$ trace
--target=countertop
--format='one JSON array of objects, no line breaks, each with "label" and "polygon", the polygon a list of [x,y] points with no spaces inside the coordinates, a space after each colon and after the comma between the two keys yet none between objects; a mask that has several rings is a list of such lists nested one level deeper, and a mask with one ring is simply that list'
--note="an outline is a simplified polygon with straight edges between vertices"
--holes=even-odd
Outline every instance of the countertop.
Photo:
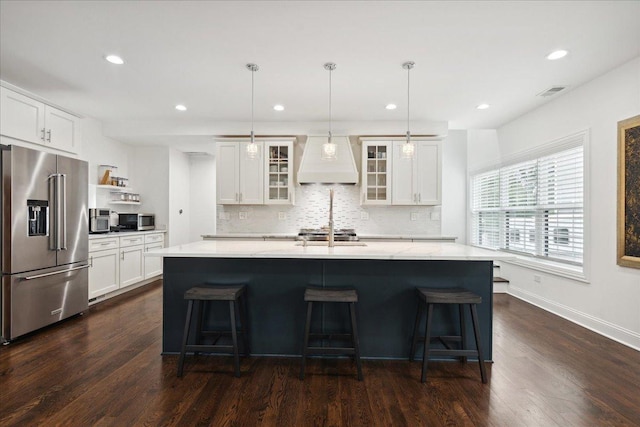
[{"label": "countertop", "polygon": [[107,233],[89,234],[89,238],[90,240],[108,237],[119,237],[124,236],[124,237],[136,235],[141,235],[157,233],[165,233],[168,231],[166,230],[155,229],[157,230],[139,231],[129,231],[111,232]]},{"label": "countertop", "polygon": [[366,246],[336,246],[331,248],[324,246],[303,246],[298,242],[283,240],[225,240],[205,240],[166,248],[146,253],[145,256],[160,257],[228,258],[298,258],[321,259],[369,259],[392,260],[465,260],[470,261],[511,260],[513,256],[496,251],[489,250],[448,242],[381,242],[377,241],[365,242]]},{"label": "countertop", "polygon": [[[206,234],[200,236],[205,240],[228,239],[261,240],[295,240],[298,235],[289,233],[230,233],[228,234]],[[450,236],[416,235],[376,235],[358,234],[358,238],[361,240],[397,240],[420,241],[455,241],[458,237]]]}]

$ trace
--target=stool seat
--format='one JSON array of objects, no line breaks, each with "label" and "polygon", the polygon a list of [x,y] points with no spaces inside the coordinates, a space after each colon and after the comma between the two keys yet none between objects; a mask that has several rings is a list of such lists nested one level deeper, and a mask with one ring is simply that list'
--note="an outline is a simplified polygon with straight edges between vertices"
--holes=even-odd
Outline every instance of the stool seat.
[{"label": "stool seat", "polygon": [[219,286],[214,287],[210,286],[200,286],[191,288],[185,292],[184,297],[185,300],[207,300],[230,301],[236,300],[245,292],[246,286],[244,285],[240,285],[238,286]]},{"label": "stool seat", "polygon": [[358,296],[355,289],[333,289],[309,287],[305,290],[304,299],[305,302],[344,302],[349,303],[358,301]]},{"label": "stool seat", "polygon": [[[200,352],[220,352],[233,354],[234,360],[235,376],[240,377],[239,351],[238,344],[238,333],[243,337],[244,354],[250,355],[248,332],[249,327],[246,312],[246,285],[242,284],[233,285],[227,284],[194,286],[185,292],[184,299],[188,301],[182,344],[178,364],[177,376],[181,377],[183,373],[184,362],[187,351],[196,354]],[[226,330],[219,330],[203,329],[204,313],[207,305],[213,305],[215,301],[228,303],[229,309],[230,328]],[[195,337],[195,343],[188,344],[192,320],[192,316],[196,318]],[[231,336],[232,345],[218,344],[219,338]],[[236,312],[239,312],[241,327],[237,329]],[[203,343],[204,337],[213,340],[211,344]]]},{"label": "stool seat", "polygon": [[461,288],[443,288],[439,289],[425,288],[417,288],[418,294],[423,301],[428,304],[479,304],[482,302],[482,298],[477,294]]},{"label": "stool seat", "polygon": [[[486,370],[481,343],[477,310],[476,306],[482,302],[482,298],[478,295],[465,289],[459,288],[416,288],[419,299],[414,328],[410,355],[409,359],[413,361],[418,343],[421,340],[424,344],[421,379],[424,384],[426,380],[427,367],[429,356],[450,356],[459,357],[463,363],[467,363],[467,357],[477,357],[483,384],[487,382]],[[440,304],[447,304],[458,305],[460,328],[460,335],[450,335],[432,336],[432,322],[434,306]],[[463,307],[469,306],[472,323],[476,349],[467,349],[465,319]],[[419,326],[425,307],[427,312],[424,338],[419,338]],[[438,340],[444,348],[429,348],[432,340]],[[453,343],[459,343],[459,348],[452,348]]]},{"label": "stool seat", "polygon": [[[360,355],[356,318],[355,305],[358,300],[357,292],[355,289],[343,288],[332,288],[308,287],[305,289],[304,300],[307,304],[307,313],[304,336],[300,374],[300,380],[304,379],[305,373],[306,358],[310,355],[352,355],[356,363],[357,373],[357,377],[360,382],[363,379]],[[351,330],[351,333],[311,333],[311,326],[313,307],[313,303],[344,303],[348,304]],[[309,340],[318,341],[348,340],[352,343],[350,347],[337,346],[313,346],[309,344]]]}]

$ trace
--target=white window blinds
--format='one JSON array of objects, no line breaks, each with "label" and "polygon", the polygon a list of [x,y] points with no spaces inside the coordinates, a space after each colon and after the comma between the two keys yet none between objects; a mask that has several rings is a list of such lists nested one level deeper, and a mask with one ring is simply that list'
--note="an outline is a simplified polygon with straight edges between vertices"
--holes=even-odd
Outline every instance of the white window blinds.
[{"label": "white window blinds", "polygon": [[[583,176],[583,138],[579,137],[578,145],[536,158],[475,175],[471,178],[471,205],[472,209],[471,240],[474,245],[579,265],[583,263],[583,235],[584,231],[583,200],[584,187]],[[571,145],[577,144],[574,137]]]}]

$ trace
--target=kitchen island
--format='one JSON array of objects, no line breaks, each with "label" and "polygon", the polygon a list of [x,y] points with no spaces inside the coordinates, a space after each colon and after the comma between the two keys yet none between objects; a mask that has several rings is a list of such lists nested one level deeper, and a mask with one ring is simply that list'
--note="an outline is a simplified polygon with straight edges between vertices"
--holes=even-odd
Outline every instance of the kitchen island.
[{"label": "kitchen island", "polygon": [[[357,289],[359,296],[357,307],[361,351],[363,358],[388,358],[405,359],[409,357],[410,341],[417,304],[415,287],[463,287],[480,295],[484,301],[478,308],[482,336],[487,360],[492,360],[492,315],[493,261],[512,258],[501,253],[448,242],[367,242],[365,246],[303,246],[301,242],[287,240],[265,241],[225,240],[195,242],[151,252],[145,255],[164,257],[163,312],[163,354],[179,352],[187,304],[182,295],[190,287],[203,284],[230,283],[246,283],[248,287],[248,311],[251,351],[255,355],[300,355],[306,309],[303,297],[305,287],[309,285],[327,287],[351,287]],[[347,324],[347,311],[334,306],[315,311],[314,323],[316,328],[332,332]],[[458,311],[444,307],[434,314],[434,334],[454,334],[458,321]],[[227,307],[222,305],[220,313],[208,313],[206,322],[212,323],[228,321]],[[472,340],[470,320],[468,338]]]}]

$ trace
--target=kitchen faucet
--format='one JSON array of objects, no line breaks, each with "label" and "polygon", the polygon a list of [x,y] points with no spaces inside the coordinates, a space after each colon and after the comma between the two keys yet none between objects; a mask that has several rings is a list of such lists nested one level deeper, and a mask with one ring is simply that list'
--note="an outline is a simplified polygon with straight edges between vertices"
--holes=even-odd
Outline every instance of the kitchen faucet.
[{"label": "kitchen faucet", "polygon": [[329,218],[329,228],[328,243],[328,247],[334,247],[334,232],[333,211],[333,210],[334,189],[330,189],[330,197]]}]

